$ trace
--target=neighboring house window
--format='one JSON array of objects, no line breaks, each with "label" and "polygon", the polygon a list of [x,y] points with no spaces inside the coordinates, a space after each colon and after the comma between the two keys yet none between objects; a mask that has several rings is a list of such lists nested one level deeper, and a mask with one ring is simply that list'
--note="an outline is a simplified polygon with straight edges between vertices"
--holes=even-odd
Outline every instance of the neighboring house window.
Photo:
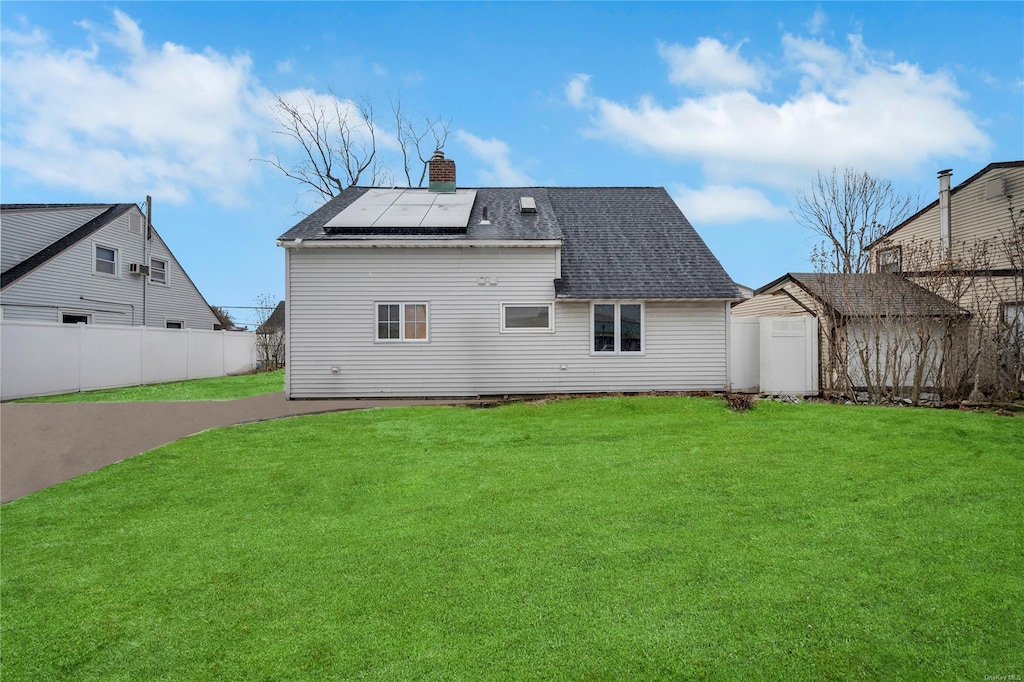
[{"label": "neighboring house window", "polygon": [[624,354],[644,352],[643,324],[643,305],[639,303],[594,303],[592,307],[592,352],[598,354]]},{"label": "neighboring house window", "polygon": [[1003,319],[1007,327],[1024,333],[1024,302],[1012,302],[1003,305]]},{"label": "neighboring house window", "polygon": [[376,303],[376,339],[382,341],[427,341],[428,305],[424,302],[407,303],[403,302]]},{"label": "neighboring house window", "polygon": [[117,272],[118,252],[116,249],[100,245],[96,245],[95,250],[94,271],[98,273],[115,276]]},{"label": "neighboring house window", "polygon": [[899,274],[901,271],[901,248],[899,246],[880,250],[878,256],[877,271],[883,273],[888,273]]},{"label": "neighboring house window", "polygon": [[180,320],[165,320],[165,328],[170,329],[184,329],[184,322]]},{"label": "neighboring house window", "polygon": [[61,313],[61,322],[65,324],[74,324],[83,323],[87,324],[90,323],[90,317],[88,314],[78,313]]},{"label": "neighboring house window", "polygon": [[502,304],[502,317],[501,328],[502,332],[511,331],[553,331],[553,304],[546,304]]},{"label": "neighboring house window", "polygon": [[167,261],[159,259],[151,258],[150,263],[150,278],[152,282],[163,284],[167,284]]}]

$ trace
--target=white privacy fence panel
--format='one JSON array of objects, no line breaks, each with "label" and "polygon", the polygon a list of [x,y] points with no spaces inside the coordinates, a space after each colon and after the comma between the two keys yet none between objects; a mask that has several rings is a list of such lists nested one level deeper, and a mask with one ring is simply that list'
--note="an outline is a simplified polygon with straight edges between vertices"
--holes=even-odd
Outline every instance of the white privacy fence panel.
[{"label": "white privacy fence panel", "polygon": [[190,329],[172,330],[156,328],[85,324],[71,325],[47,322],[3,321],[0,325],[0,398],[7,399],[217,376],[251,371],[255,364],[255,334],[250,332],[231,332]]},{"label": "white privacy fence panel", "polygon": [[760,377],[760,318],[754,317],[731,317],[729,360],[730,374],[730,389],[735,392],[748,393],[759,393]]},{"label": "white privacy fence panel", "polygon": [[798,395],[818,394],[818,331],[817,318],[809,315],[801,317],[775,318],[760,318],[760,392],[768,393]]},{"label": "white privacy fence panel", "polygon": [[732,317],[730,331],[730,378],[731,390],[740,392],[799,395],[813,395],[818,393],[819,359],[817,318],[809,315],[798,317]]}]

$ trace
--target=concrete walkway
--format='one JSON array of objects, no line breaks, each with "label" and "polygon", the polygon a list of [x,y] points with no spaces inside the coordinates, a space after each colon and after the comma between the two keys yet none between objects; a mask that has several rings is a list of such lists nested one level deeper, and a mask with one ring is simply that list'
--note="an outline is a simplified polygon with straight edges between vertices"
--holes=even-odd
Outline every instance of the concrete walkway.
[{"label": "concrete walkway", "polygon": [[228,401],[142,403],[56,403],[48,404],[10,403],[0,404],[0,502],[6,502],[209,428],[297,415],[387,407],[426,405],[473,404],[474,400],[341,400],[287,401],[282,392]]}]

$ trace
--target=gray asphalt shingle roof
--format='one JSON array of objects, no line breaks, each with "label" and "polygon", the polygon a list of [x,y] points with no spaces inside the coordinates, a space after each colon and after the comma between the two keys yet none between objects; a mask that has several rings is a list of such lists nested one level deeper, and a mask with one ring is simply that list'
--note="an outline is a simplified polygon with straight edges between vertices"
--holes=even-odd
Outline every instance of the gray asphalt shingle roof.
[{"label": "gray asphalt shingle roof", "polygon": [[[323,226],[369,189],[364,187],[350,187],[280,236],[281,241],[312,240],[424,239],[453,241],[494,240],[562,240],[562,278],[554,283],[558,298],[660,299],[739,298],[736,286],[664,188],[653,187],[521,188],[478,188],[466,233],[441,235],[411,232],[403,234],[331,234]],[[519,197],[532,196],[537,203],[537,213],[520,213]],[[490,225],[481,225],[485,206]]]},{"label": "gray asphalt shingle roof", "polygon": [[[967,312],[944,298],[900,276],[886,273],[844,274],[820,273],[787,273],[775,283],[790,279],[816,299],[830,307],[841,316],[853,318],[878,315],[892,317],[906,316],[949,317],[967,315]],[[773,287],[774,283],[763,288]]]}]

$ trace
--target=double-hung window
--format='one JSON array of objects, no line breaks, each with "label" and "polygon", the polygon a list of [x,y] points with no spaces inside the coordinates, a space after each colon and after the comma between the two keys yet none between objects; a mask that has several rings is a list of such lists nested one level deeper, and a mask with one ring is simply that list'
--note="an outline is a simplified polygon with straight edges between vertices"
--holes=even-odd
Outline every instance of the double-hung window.
[{"label": "double-hung window", "polygon": [[644,350],[644,312],[642,303],[594,303],[591,308],[592,330],[592,339],[591,352],[595,354],[642,354]]},{"label": "double-hung window", "polygon": [[94,271],[97,273],[112,276],[117,276],[118,250],[97,244],[94,249]]},{"label": "double-hung window", "polygon": [[379,302],[375,304],[376,310],[376,341],[428,341],[428,304],[424,302]]},{"label": "double-hung window", "polygon": [[150,261],[150,280],[155,283],[163,284],[167,284],[167,261],[161,259],[151,258]]},{"label": "double-hung window", "polygon": [[899,274],[901,271],[901,247],[897,246],[880,250],[877,259],[877,271],[883,273],[888,273]]}]

